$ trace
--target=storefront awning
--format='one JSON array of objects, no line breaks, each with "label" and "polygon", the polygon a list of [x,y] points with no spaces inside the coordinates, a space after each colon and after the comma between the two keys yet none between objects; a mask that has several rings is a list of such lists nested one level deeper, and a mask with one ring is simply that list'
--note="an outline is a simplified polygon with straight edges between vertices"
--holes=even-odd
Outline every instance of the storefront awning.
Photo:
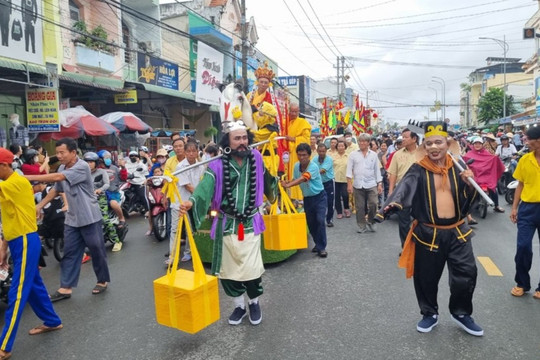
[{"label": "storefront awning", "polygon": [[177,90],[165,88],[160,86],[149,84],[141,84],[144,88],[144,89],[150,92],[176,97],[188,100],[194,101],[195,97],[193,93],[189,93],[183,92]]},{"label": "storefront awning", "polygon": [[65,71],[60,75],[58,76],[59,80],[65,81],[81,85],[103,89],[112,91],[117,92],[125,92],[124,87],[124,80],[107,77],[94,76],[80,73],[66,72]]},{"label": "storefront awning", "polygon": [[25,72],[28,70],[29,72],[46,75],[47,71],[45,67],[38,65],[29,63],[25,63],[17,61],[4,58],[0,58],[0,67],[8,68],[14,70],[20,70]]},{"label": "storefront awning", "polygon": [[216,46],[220,48],[226,48],[232,46],[232,39],[218,31],[211,26],[198,26],[196,27],[191,27],[189,30],[189,34],[195,37],[212,45]]}]

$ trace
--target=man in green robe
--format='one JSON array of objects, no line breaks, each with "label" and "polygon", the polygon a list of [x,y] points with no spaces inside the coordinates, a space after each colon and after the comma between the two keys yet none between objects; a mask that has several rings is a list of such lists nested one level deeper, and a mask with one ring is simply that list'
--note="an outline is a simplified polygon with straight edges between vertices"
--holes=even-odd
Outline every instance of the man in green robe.
[{"label": "man in green robe", "polygon": [[263,192],[272,204],[277,196],[277,178],[270,175],[263,163],[261,154],[256,150],[250,150],[248,144],[252,143],[253,135],[248,131],[243,122],[224,122],[224,134],[220,144],[224,153],[223,157],[210,163],[201,181],[188,201],[183,202],[180,207],[181,214],[189,211],[194,223],[194,228],[198,228],[208,212],[209,207],[219,212],[213,221],[211,236],[214,240],[212,272],[220,278],[225,293],[233,298],[235,308],[228,321],[231,325],[239,325],[247,314],[244,296],[246,291],[249,299],[249,317],[252,324],[257,325],[263,320],[258,298],[263,292],[261,277],[264,271],[261,253],[261,234],[265,229],[260,209],[263,204]]}]

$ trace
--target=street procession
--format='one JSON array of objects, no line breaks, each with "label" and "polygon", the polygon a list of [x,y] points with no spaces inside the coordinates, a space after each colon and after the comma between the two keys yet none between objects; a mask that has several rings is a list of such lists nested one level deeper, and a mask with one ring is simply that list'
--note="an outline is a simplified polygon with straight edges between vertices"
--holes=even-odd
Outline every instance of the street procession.
[{"label": "street procession", "polygon": [[0,360],[13,359],[474,359],[539,359],[540,317],[540,0],[489,0],[479,4],[458,0],[451,3],[417,0],[366,0],[362,2],[309,0],[262,2],[239,0],[0,0]]}]

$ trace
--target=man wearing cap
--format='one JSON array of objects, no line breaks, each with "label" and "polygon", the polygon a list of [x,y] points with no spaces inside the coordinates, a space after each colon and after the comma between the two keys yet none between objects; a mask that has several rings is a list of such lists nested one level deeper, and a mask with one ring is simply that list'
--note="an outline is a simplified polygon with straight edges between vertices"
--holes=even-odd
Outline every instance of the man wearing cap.
[{"label": "man wearing cap", "polygon": [[259,208],[263,203],[263,193],[272,204],[277,198],[277,177],[272,177],[263,163],[262,156],[257,150],[248,148],[254,137],[242,121],[232,122],[223,122],[224,135],[219,143],[223,150],[223,157],[209,163],[202,179],[190,198],[180,205],[180,216],[189,211],[197,229],[205,218],[209,207],[218,211],[218,215],[214,217],[211,236],[214,241],[212,273],[217,274],[227,295],[232,297],[235,308],[227,321],[232,325],[239,325],[247,314],[244,293],[247,293],[249,300],[249,317],[251,324],[258,325],[262,320],[262,314],[259,303],[259,296],[263,294],[262,277],[264,270],[261,252],[261,233],[266,229]]},{"label": "man wearing cap", "polygon": [[41,252],[41,243],[37,230],[35,211],[34,195],[30,182],[12,169],[13,153],[0,147],[0,202],[3,236],[0,246],[0,269],[8,270],[7,254],[8,246],[13,263],[13,271],[10,289],[8,295],[8,306],[5,312],[5,322],[0,339],[0,359],[6,359],[10,357],[20,319],[26,303],[30,304],[33,311],[44,323],[32,329],[28,334],[33,335],[61,329],[63,327],[62,322],[54,310],[46,288],[40,275],[38,266]]},{"label": "man wearing cap", "polygon": [[51,297],[52,302],[70,298],[72,294],[72,289],[77,286],[80,273],[81,261],[86,246],[90,250],[93,268],[97,278],[97,283],[91,293],[100,294],[106,291],[110,277],[106,256],[102,227],[102,215],[96,198],[94,194],[94,186],[89,165],[77,157],[77,145],[74,139],[64,138],[56,142],[56,155],[61,163],[57,173],[42,175],[30,175],[25,177],[30,181],[55,182],[55,186],[36,207],[36,211],[39,215],[42,209],[60,193],[65,193],[69,207],[65,218],[64,233],[64,255],[61,262],[61,275],[60,288]]},{"label": "man wearing cap", "polygon": [[[395,187],[401,180],[412,164],[416,162],[416,152],[418,145],[418,135],[414,132],[407,128],[402,131],[402,148],[393,155],[387,170],[389,178],[389,196],[393,192]],[[411,222],[411,209],[407,208],[403,208],[398,212],[399,226],[399,235],[402,247],[403,247]]]},{"label": "man wearing cap", "polygon": [[464,223],[464,218],[477,194],[466,178],[474,176],[471,170],[467,169],[460,174],[448,153],[449,145],[446,122],[425,122],[425,140],[421,149],[427,153],[421,160],[412,165],[383,206],[376,218],[382,221],[390,214],[405,208],[411,208],[411,214],[414,220],[407,236],[399,262],[399,266],[405,268],[407,278],[414,276],[414,285],[417,299],[423,319],[417,324],[417,331],[424,333],[430,332],[438,323],[439,311],[437,297],[439,281],[447,262],[448,267],[450,290],[449,309],[453,320],[468,333],[475,336],[483,336],[483,329],[475,323],[472,317],[472,298],[476,283],[477,271],[471,241],[474,232]]},{"label": "man wearing cap", "polygon": [[[511,221],[517,224],[517,247],[515,257],[516,270],[515,277],[516,286],[512,288],[511,294],[517,297],[521,297],[531,289],[531,282],[529,272],[532,266],[533,250],[532,242],[535,232],[540,230],[540,127],[531,127],[526,134],[530,151],[521,158],[513,175],[519,182],[515,194],[510,217]],[[540,300],[540,282],[535,289],[534,298]]]}]

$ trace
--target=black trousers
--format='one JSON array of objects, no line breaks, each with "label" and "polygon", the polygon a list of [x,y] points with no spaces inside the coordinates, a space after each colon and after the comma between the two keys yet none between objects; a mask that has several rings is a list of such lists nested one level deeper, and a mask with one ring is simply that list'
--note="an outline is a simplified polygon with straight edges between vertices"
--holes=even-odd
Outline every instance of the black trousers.
[{"label": "black trousers", "polygon": [[[349,210],[349,195],[347,191],[347,183],[345,183],[335,182],[335,209],[338,215],[342,215],[343,211],[343,208],[347,210]],[[341,202],[341,201],[343,201],[343,206]]]},{"label": "black trousers", "polygon": [[331,180],[324,183],[323,184],[325,192],[326,192],[327,202],[326,222],[328,223],[332,222],[334,211],[334,182],[335,181]]},{"label": "black trousers", "polygon": [[[421,314],[428,316],[438,314],[438,305],[437,301],[438,285],[446,263],[448,268],[450,292],[449,309],[451,314],[458,315],[471,315],[473,310],[472,301],[473,294],[476,284],[477,270],[471,242],[459,239],[456,235],[457,231],[437,229],[436,238],[438,248],[433,251],[428,247],[417,242],[415,247],[414,280],[415,291]],[[424,226],[420,225],[416,229]]]}]

